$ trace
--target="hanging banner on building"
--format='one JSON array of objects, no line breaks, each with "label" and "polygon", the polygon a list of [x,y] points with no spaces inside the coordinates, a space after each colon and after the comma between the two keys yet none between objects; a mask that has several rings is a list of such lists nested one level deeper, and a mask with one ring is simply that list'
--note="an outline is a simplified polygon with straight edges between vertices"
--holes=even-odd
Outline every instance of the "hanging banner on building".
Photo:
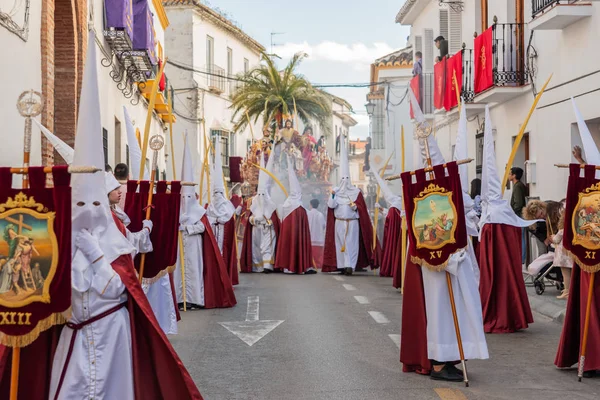
[{"label": "hanging banner on building", "polygon": [[155,37],[155,33],[153,25],[153,18],[148,1],[136,1],[133,5],[134,25],[133,46],[135,50],[142,50],[147,52],[150,61],[152,65],[156,65],[157,61]]},{"label": "hanging banner on building", "polygon": [[133,35],[133,6],[132,4],[133,0],[104,0],[105,18],[105,25],[107,29],[114,29],[118,31],[124,31],[131,42]]},{"label": "hanging banner on building", "polygon": [[458,99],[456,88],[462,91],[462,51],[460,51],[446,60],[446,75],[444,99],[444,108],[448,111],[453,108],[458,106]]},{"label": "hanging banner on building", "polygon": [[492,64],[493,28],[491,27],[474,39],[474,59],[475,70],[474,77],[474,89],[475,93],[479,93],[493,86],[493,73]]},{"label": "hanging banner on building", "polygon": [[[414,94],[417,101],[420,106],[421,104],[421,95],[420,91],[421,83],[421,76],[420,74],[413,77],[410,82],[410,87]],[[410,115],[411,119],[415,119],[412,105],[411,103],[410,110]]]},{"label": "hanging banner on building", "polygon": [[[153,196],[151,218],[154,227],[150,236],[153,246],[153,251],[146,254],[143,279],[147,283],[152,283],[167,273],[172,272],[175,267],[177,256],[178,235],[181,199],[181,186],[180,182],[171,181],[170,191],[167,191],[167,182],[159,181],[156,186],[156,191]],[[145,218],[148,199],[149,181],[142,181],[139,185],[139,191],[137,181],[128,181],[125,210],[131,221],[128,227],[133,233],[143,229],[142,222]],[[135,258],[135,267],[139,272],[140,254]]]},{"label": "hanging banner on building", "polygon": [[437,109],[442,109],[444,106],[444,97],[446,77],[446,64],[447,60],[445,57],[443,60],[435,64],[434,69],[434,107]]},{"label": "hanging banner on building", "polygon": [[577,164],[571,164],[567,191],[564,233],[564,248],[571,253],[575,262],[586,272],[593,273],[600,271],[600,180],[595,178],[596,170],[594,165],[585,165],[584,170],[584,177],[581,176],[581,166]]},{"label": "hanging banner on building", "polygon": [[55,325],[65,323],[65,319],[61,313],[67,310],[71,304],[71,198],[70,175],[65,167],[54,167],[52,171],[54,186],[46,189],[46,174],[43,167],[29,167],[29,189],[11,189],[13,177],[9,168],[0,168],[0,263],[0,344],[12,347],[24,347],[31,343],[44,331]]},{"label": "hanging banner on building", "polygon": [[415,171],[413,176],[410,172],[406,172],[401,175],[403,186],[403,193],[411,248],[410,252],[412,262],[436,271],[441,271],[445,268],[451,255],[467,246],[467,237],[460,179],[456,162],[448,163],[445,169],[443,165],[434,166],[434,180],[427,180],[427,174],[423,169]]}]

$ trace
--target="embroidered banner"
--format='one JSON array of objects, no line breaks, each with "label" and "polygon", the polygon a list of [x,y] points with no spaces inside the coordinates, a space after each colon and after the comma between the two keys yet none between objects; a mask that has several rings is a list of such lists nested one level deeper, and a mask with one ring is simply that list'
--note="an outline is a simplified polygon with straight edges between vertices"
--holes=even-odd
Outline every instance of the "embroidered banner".
[{"label": "embroidered banner", "polygon": [[600,272],[600,180],[595,178],[596,170],[594,165],[585,165],[583,177],[581,174],[581,166],[577,164],[571,164],[567,191],[564,232],[564,248],[572,254],[574,261],[585,271],[591,273]]},{"label": "embroidered banner", "polygon": [[437,109],[442,109],[444,106],[444,97],[446,77],[446,64],[447,60],[445,57],[443,60],[435,64],[434,69],[434,107]]},{"label": "embroidered banner", "polygon": [[462,88],[462,51],[458,51],[454,56],[446,59],[446,75],[444,99],[444,108],[448,111],[458,105],[458,98],[456,90],[457,86],[459,91],[458,96]]},{"label": "embroidered banner", "polygon": [[428,181],[424,169],[415,171],[414,180],[410,172],[406,172],[401,175],[403,186],[403,195],[409,234],[412,258],[412,262],[436,271],[441,271],[446,267],[448,260],[451,255],[467,246],[467,237],[460,179],[456,162],[447,163],[446,169],[441,165],[435,166],[433,171],[434,179]]},{"label": "embroidered banner", "polygon": [[67,322],[61,313],[67,310],[71,304],[71,197],[70,176],[66,166],[52,168],[54,187],[46,188],[46,174],[42,167],[29,167],[30,188],[26,189],[13,189],[10,168],[0,168],[0,271],[0,343],[12,347],[23,347],[33,342],[41,333],[54,325]]},{"label": "embroidered banner", "polygon": [[[421,107],[422,108],[420,89],[421,85],[421,75],[416,75],[411,79],[410,83],[410,87],[413,92],[418,103]],[[414,119],[414,113],[413,108],[411,103],[410,108],[410,115],[411,119]]]},{"label": "embroidered banner", "polygon": [[123,30],[127,35],[130,41],[133,37],[133,6],[132,4],[133,0],[104,0],[105,8],[105,25],[107,29],[113,28],[117,30]]},{"label": "embroidered banner", "polygon": [[[156,186],[156,191],[153,196],[151,218],[154,227],[150,236],[153,246],[153,252],[146,254],[143,279],[147,283],[151,283],[157,280],[165,274],[174,271],[177,257],[178,234],[181,198],[181,182],[171,182],[170,192],[167,191],[167,185],[165,181],[159,181]],[[125,210],[131,221],[128,229],[133,232],[139,232],[142,228],[142,222],[145,218],[149,189],[149,181],[142,181],[139,185],[139,192],[137,181],[128,181]],[[140,255],[135,258],[135,268],[139,271]]]},{"label": "embroidered banner", "polygon": [[493,28],[491,27],[474,39],[474,63],[475,67],[474,82],[474,89],[475,93],[479,93],[489,88],[494,85],[493,77],[492,62],[493,58],[492,57],[493,38],[492,34]]},{"label": "embroidered banner", "polygon": [[156,65],[157,61],[155,35],[153,24],[153,17],[149,5],[148,0],[135,0],[133,5],[134,23],[134,27],[133,46],[134,50],[142,50],[146,51],[152,65]]}]

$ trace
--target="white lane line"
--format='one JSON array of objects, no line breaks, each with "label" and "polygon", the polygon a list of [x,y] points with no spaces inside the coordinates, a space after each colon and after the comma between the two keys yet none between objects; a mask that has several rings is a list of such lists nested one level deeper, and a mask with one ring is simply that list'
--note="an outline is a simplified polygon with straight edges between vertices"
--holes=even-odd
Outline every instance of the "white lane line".
[{"label": "white lane line", "polygon": [[385,324],[390,323],[390,321],[383,313],[376,311],[370,311],[368,312],[375,321],[380,324]]},{"label": "white lane line", "polygon": [[334,276],[334,279],[338,281],[344,281],[345,279],[343,277],[339,276]]},{"label": "white lane line", "polygon": [[354,296],[355,300],[360,304],[368,304],[370,303],[368,298],[365,296]]},{"label": "white lane line", "polygon": [[342,285],[346,290],[351,291],[355,291],[356,289],[356,287],[350,284],[344,284]]},{"label": "white lane line", "polygon": [[259,319],[259,296],[249,296],[247,300],[247,308],[246,321],[258,321]]},{"label": "white lane line", "polygon": [[401,335],[399,334],[389,334],[390,339],[395,343],[398,348],[400,348],[400,341]]}]

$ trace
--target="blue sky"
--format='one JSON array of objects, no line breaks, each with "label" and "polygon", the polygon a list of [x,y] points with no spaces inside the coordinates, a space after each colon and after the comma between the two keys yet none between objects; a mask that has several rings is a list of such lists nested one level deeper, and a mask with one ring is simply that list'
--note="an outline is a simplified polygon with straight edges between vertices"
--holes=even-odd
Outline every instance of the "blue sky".
[{"label": "blue sky", "polygon": [[[372,0],[304,0],[287,2],[279,0],[209,0],[204,2],[227,13],[228,17],[240,25],[243,30],[261,43],[270,51],[271,32],[281,32],[285,34],[274,36],[274,42],[279,45],[274,48],[274,52],[282,56],[281,67],[296,52],[302,50],[308,53],[309,57],[303,61],[299,71],[314,83],[364,83],[370,80],[369,66],[375,59],[405,46],[409,28],[395,23],[395,17],[404,1]],[[366,137],[368,133],[368,119],[364,106],[368,89],[360,88],[335,88],[328,91],[349,101],[356,111],[355,119],[360,123],[350,131],[352,136]]]}]

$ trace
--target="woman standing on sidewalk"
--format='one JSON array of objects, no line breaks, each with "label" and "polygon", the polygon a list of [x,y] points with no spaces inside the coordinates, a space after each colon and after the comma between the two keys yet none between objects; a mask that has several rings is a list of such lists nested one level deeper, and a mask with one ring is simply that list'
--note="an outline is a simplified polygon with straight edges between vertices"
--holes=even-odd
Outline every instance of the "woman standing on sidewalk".
[{"label": "woman standing on sidewalk", "polygon": [[564,250],[563,245],[563,231],[565,214],[565,210],[563,207],[560,212],[560,217],[558,227],[560,228],[556,234],[550,236],[554,249],[554,261],[553,266],[562,268],[561,269],[564,281],[564,289],[560,295],[556,297],[559,299],[568,299],[571,276],[573,260]]}]

